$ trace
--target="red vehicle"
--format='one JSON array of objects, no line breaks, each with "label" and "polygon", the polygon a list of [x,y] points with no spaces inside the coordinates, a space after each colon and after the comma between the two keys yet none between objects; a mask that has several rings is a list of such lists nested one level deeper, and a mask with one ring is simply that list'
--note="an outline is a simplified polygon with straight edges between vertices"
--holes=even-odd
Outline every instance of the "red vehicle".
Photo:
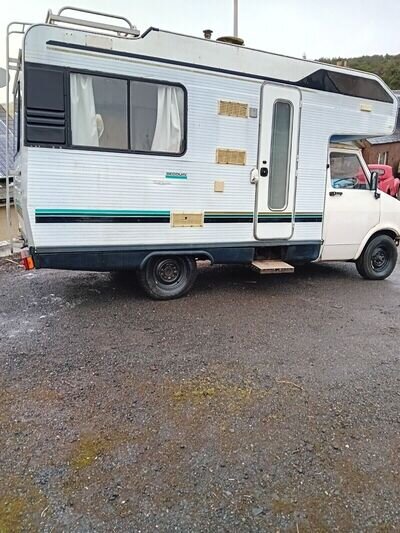
[{"label": "red vehicle", "polygon": [[370,171],[374,171],[378,173],[378,185],[379,189],[387,194],[396,198],[400,201],[400,179],[394,177],[392,168],[390,165],[378,164],[372,164],[368,166]]}]

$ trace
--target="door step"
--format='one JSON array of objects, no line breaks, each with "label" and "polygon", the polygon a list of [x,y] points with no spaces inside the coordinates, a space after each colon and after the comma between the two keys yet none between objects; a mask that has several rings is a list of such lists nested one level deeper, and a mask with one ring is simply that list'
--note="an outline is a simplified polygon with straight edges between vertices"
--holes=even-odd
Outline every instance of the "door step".
[{"label": "door step", "polygon": [[289,273],[293,273],[295,268],[291,265],[281,260],[272,259],[264,259],[262,260],[254,260],[251,264],[252,268],[257,271],[261,274],[268,274]]}]

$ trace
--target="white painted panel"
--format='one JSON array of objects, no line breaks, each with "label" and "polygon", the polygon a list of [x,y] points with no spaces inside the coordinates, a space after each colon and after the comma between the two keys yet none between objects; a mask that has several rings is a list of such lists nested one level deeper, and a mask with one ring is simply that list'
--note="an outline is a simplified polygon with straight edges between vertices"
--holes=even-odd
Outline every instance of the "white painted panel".
[{"label": "white painted panel", "polygon": [[[257,165],[258,120],[218,116],[218,102],[222,99],[240,101],[259,109],[261,81],[179,67],[124,57],[62,49],[46,44],[49,39],[85,45],[88,32],[39,25],[29,31],[26,40],[25,60],[29,61],[116,74],[183,83],[188,91],[188,148],[184,157],[159,157],[121,153],[104,153],[91,151],[35,148],[27,149],[27,176],[26,201],[34,245],[41,246],[167,244],[181,243],[254,242],[252,223],[207,224],[202,228],[171,228],[169,224],[35,224],[35,209],[115,209],[234,211],[254,212],[255,188],[249,181],[250,169]],[[302,94],[301,126],[295,212],[323,213],[325,197],[327,150],[331,135],[372,135],[390,133],[395,122],[396,106],[372,101],[372,113],[360,111],[360,99],[305,90]],[[114,38],[113,49],[148,55],[157,55],[200,64],[217,65],[236,70],[285,79],[300,79],[316,69],[314,63],[218,44],[162,32],[153,32],[144,38],[135,40]],[[216,148],[234,148],[247,150],[247,164],[242,167],[215,164]],[[321,240],[322,223],[297,223],[292,240]],[[187,173],[188,179],[174,181],[165,179],[165,172]],[[224,181],[224,193],[214,193],[214,180]]]},{"label": "white painted panel", "polygon": [[[353,259],[360,245],[373,228],[378,225],[380,217],[381,198],[376,199],[374,191],[358,189],[333,188],[330,182],[330,169],[326,198],[326,215],[324,227],[324,247],[322,251],[322,260],[348,260]],[[332,149],[332,151],[349,155],[356,159],[359,154],[359,165],[364,166],[364,173],[368,172],[367,165],[361,160],[361,153]]]}]

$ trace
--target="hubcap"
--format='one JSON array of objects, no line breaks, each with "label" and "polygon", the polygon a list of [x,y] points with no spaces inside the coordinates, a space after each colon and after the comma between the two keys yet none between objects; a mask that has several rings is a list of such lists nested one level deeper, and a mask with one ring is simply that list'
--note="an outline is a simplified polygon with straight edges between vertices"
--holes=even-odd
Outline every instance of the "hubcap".
[{"label": "hubcap", "polygon": [[178,282],[180,278],[182,273],[182,269],[180,263],[174,259],[169,258],[160,261],[156,267],[156,276],[158,281],[164,284],[168,284],[169,285]]},{"label": "hubcap", "polygon": [[382,247],[378,247],[374,252],[371,259],[372,266],[375,271],[381,271],[385,269],[389,260],[388,255],[386,249]]}]

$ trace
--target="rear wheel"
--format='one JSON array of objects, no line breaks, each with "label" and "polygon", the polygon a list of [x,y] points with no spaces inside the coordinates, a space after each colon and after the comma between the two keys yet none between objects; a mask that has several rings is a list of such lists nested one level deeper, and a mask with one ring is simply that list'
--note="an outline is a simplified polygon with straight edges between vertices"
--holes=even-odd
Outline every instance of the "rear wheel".
[{"label": "rear wheel", "polygon": [[165,300],[177,298],[185,295],[192,287],[197,276],[197,268],[194,258],[187,256],[156,256],[150,258],[145,264],[143,268],[138,271],[138,279],[144,290],[151,298],[159,300]]},{"label": "rear wheel", "polygon": [[360,275],[366,279],[377,280],[382,280],[387,278],[393,271],[397,262],[397,248],[393,239],[386,235],[381,235],[372,239],[368,244],[359,258],[356,262],[357,269]]}]

